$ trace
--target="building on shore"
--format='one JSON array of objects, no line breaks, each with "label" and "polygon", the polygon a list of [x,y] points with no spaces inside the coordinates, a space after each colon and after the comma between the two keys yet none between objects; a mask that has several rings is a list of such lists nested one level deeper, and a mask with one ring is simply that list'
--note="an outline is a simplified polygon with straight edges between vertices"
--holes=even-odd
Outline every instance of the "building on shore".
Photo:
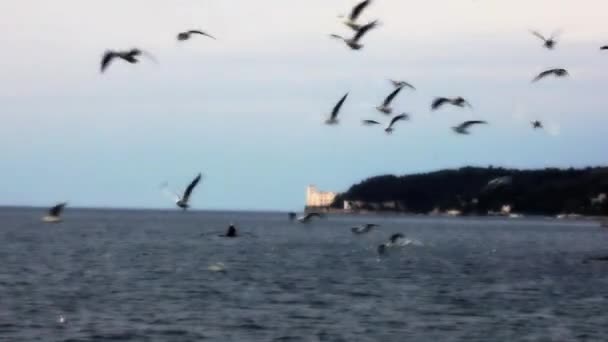
[{"label": "building on shore", "polygon": [[337,192],[332,192],[322,191],[318,190],[316,186],[310,184],[306,189],[306,210],[328,210],[333,203],[337,195]]}]

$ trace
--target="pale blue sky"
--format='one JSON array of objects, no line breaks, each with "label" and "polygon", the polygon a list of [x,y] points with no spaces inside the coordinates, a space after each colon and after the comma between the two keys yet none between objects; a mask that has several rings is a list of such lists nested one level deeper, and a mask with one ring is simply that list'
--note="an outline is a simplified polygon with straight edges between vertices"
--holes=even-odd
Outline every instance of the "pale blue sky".
[{"label": "pale blue sky", "polygon": [[[328,37],[328,33],[349,33],[335,16],[348,11],[356,1],[224,0],[9,0],[0,2],[0,42],[3,48],[0,66],[0,205],[49,205],[65,199],[75,206],[95,206],[171,208],[173,204],[158,189],[164,180],[180,191],[199,170],[208,176],[195,193],[192,203],[196,209],[301,209],[307,183],[328,190],[342,191],[366,177],[387,173],[401,174],[469,165],[498,165],[514,167],[579,166],[606,164],[608,52],[601,54],[599,46],[608,44],[608,27],[604,22],[608,4],[605,0],[417,0],[377,0],[364,15],[364,20],[380,18],[384,25],[364,38],[365,49],[356,53]],[[409,80],[419,90],[402,92],[395,102],[395,108],[412,114],[411,122],[399,124],[391,137],[380,130],[359,125],[362,119],[387,120],[373,108],[391,91],[387,77]],[[158,65],[144,61],[137,66],[115,63],[103,77],[98,71],[99,58],[105,49],[125,49],[134,46],[149,50],[160,60]],[[429,106],[434,96],[460,96],[470,99],[475,111],[448,109],[430,114]],[[562,29],[561,41],[556,51],[545,51],[529,29],[547,32]],[[472,136],[456,136],[448,128],[471,117],[489,120],[490,126],[473,128]],[[530,85],[531,78],[547,67],[567,67],[573,76],[568,80],[549,79]],[[181,44],[175,41],[176,32],[196,27],[214,34],[219,40],[195,39]],[[335,128],[322,123],[340,96],[351,91]],[[546,132],[532,132],[528,121],[540,118],[548,128]]]}]

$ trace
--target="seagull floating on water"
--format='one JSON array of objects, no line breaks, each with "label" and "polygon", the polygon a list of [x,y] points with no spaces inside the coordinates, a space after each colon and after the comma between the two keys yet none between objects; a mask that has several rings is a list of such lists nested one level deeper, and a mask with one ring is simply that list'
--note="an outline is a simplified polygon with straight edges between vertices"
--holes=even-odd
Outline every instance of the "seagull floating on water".
[{"label": "seagull floating on water", "polygon": [[389,81],[394,87],[399,88],[403,87],[407,87],[413,90],[416,90],[416,88],[412,85],[409,83],[405,81],[400,81],[389,79]]},{"label": "seagull floating on water", "polygon": [[361,28],[361,25],[357,23],[357,21],[362,12],[371,4],[372,0],[364,0],[356,5],[352,10],[350,14],[346,20],[344,22],[345,25],[354,30],[357,31]]},{"label": "seagull floating on water", "polygon": [[398,115],[393,118],[388,126],[385,130],[386,133],[389,134],[393,132],[393,125],[397,122],[401,120],[409,120],[409,116],[407,113],[403,113],[399,115]]},{"label": "seagull floating on water", "polygon": [[541,121],[535,120],[536,121],[532,121],[531,124],[533,129],[542,129],[543,127],[543,125]]},{"label": "seagull floating on water", "polygon": [[543,35],[536,31],[530,31],[532,34],[540,39],[544,42],[543,46],[548,49],[551,50],[556,46],[557,42],[556,38],[560,34],[556,32],[548,38],[545,38]]},{"label": "seagull floating on water", "polygon": [[333,109],[330,117],[325,123],[329,125],[333,125],[338,123],[338,121],[337,117],[343,104],[347,98],[349,94],[348,91],[338,102],[334,107]]},{"label": "seagull floating on water", "polygon": [[471,121],[466,121],[461,124],[457,126],[453,127],[453,129],[456,133],[466,135],[470,134],[468,130],[471,126],[479,124],[487,124],[487,121],[473,120]]},{"label": "seagull floating on water", "polygon": [[215,40],[216,38],[209,34],[200,30],[191,30],[187,31],[178,33],[177,38],[178,41],[183,41],[188,40],[190,39],[192,35],[196,34],[208,37]]},{"label": "seagull floating on water", "polygon": [[[175,193],[170,193],[174,199],[177,206],[185,210],[189,208],[189,200],[192,193],[194,189],[202,178],[202,173],[199,173],[188,186],[181,197]],[[164,189],[167,190],[167,185],[166,183],[162,185]]]},{"label": "seagull floating on water", "polygon": [[472,107],[468,101],[461,97],[452,98],[442,97],[437,97],[432,103],[431,108],[432,110],[436,110],[446,104],[451,104],[451,105],[463,108],[463,107],[468,106],[469,108],[473,108]]},{"label": "seagull floating on water", "polygon": [[542,72],[535,77],[532,81],[532,82],[536,82],[544,78],[552,75],[559,78],[569,76],[569,74],[567,70],[562,68],[553,68],[555,69],[550,69]]},{"label": "seagull floating on water", "polygon": [[101,65],[101,72],[103,73],[108,67],[113,60],[117,58],[121,59],[131,64],[135,64],[139,62],[138,57],[143,56],[147,56],[153,60],[155,60],[150,54],[134,47],[133,49],[125,51],[117,51],[109,50],[105,52],[102,58]]},{"label": "seagull floating on water", "polygon": [[331,34],[330,37],[342,40],[353,50],[360,50],[364,46],[359,43],[360,39],[370,30],[374,28],[378,25],[378,21],[376,20],[363,26],[357,30],[353,38],[348,39],[336,34]]},{"label": "seagull floating on water", "polygon": [[378,227],[380,226],[376,224],[366,224],[364,225],[353,227],[351,229],[352,233],[357,234],[365,234],[370,232],[373,228]]},{"label": "seagull floating on water", "polygon": [[56,205],[49,209],[48,214],[42,218],[42,221],[48,223],[58,223],[62,221],[60,216],[67,203],[61,203]]},{"label": "seagull floating on water", "polygon": [[390,106],[391,103],[398,94],[403,88],[404,87],[398,87],[386,97],[382,105],[375,108],[379,111],[386,114],[390,114],[392,113],[392,109]]}]

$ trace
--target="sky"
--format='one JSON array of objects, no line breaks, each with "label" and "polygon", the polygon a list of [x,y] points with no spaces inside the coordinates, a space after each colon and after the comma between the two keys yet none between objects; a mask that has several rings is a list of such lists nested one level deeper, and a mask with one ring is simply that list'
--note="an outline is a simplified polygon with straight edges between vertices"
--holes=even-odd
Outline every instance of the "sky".
[{"label": "sky", "polygon": [[[0,205],[49,206],[62,200],[78,207],[170,208],[174,205],[159,189],[163,181],[179,192],[200,171],[206,176],[191,200],[195,209],[298,210],[304,206],[306,185],[313,184],[324,190],[342,191],[368,177],[384,174],[405,174],[471,165],[528,168],[606,165],[607,127],[608,52],[599,52],[599,46],[608,45],[608,26],[604,23],[608,7],[606,0],[376,0],[362,16],[363,21],[380,19],[382,26],[365,36],[362,51],[350,51],[342,42],[328,38],[329,33],[351,34],[336,16],[348,13],[357,0],[286,0],[9,0],[0,2],[0,104]],[[390,137],[379,127],[362,127],[361,119],[390,120],[374,109],[392,89],[387,78],[404,79],[416,86],[416,91],[405,90],[394,100],[395,111],[409,113],[412,121],[399,123]],[[105,49],[144,48],[157,58],[158,64],[144,59],[140,64],[113,63],[106,74],[99,74],[99,61]],[[473,110],[450,108],[431,113],[430,104],[435,96],[463,96],[471,102]],[[551,67],[567,67],[572,77],[529,82],[538,72]],[[457,136],[449,128],[468,119],[488,120],[488,126],[474,127],[470,136]],[[543,49],[542,42],[528,32],[533,29],[546,34],[560,30],[560,42],[554,51]],[[334,104],[347,90],[351,94],[341,110],[338,126],[323,125]],[[197,37],[187,42],[176,42],[177,32],[198,28],[217,36],[217,41]],[[529,121],[538,119],[545,123],[545,131],[532,131]]]}]

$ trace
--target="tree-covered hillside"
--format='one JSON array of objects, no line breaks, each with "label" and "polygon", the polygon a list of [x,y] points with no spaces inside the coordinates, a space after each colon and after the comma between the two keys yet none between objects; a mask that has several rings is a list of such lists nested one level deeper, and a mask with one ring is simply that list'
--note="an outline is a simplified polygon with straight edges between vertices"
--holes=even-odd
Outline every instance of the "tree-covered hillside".
[{"label": "tree-covered hillside", "polygon": [[[608,213],[608,201],[602,193],[608,194],[608,168],[603,167],[580,169],[560,169],[550,168],[542,170],[520,170],[488,167],[490,168],[466,167],[455,170],[444,170],[430,173],[399,176],[387,175],[370,178],[352,186],[347,192],[340,194],[334,203],[335,207],[341,207],[344,201],[351,201],[360,209],[373,209],[380,210],[387,209],[418,213],[427,213],[437,208],[442,210],[456,209],[466,213],[485,214],[489,211],[499,211],[503,205],[511,205],[514,212],[529,214],[552,215],[563,213],[575,213],[589,215],[602,215]],[[509,182],[495,186],[488,186],[488,182],[504,176]]]}]

